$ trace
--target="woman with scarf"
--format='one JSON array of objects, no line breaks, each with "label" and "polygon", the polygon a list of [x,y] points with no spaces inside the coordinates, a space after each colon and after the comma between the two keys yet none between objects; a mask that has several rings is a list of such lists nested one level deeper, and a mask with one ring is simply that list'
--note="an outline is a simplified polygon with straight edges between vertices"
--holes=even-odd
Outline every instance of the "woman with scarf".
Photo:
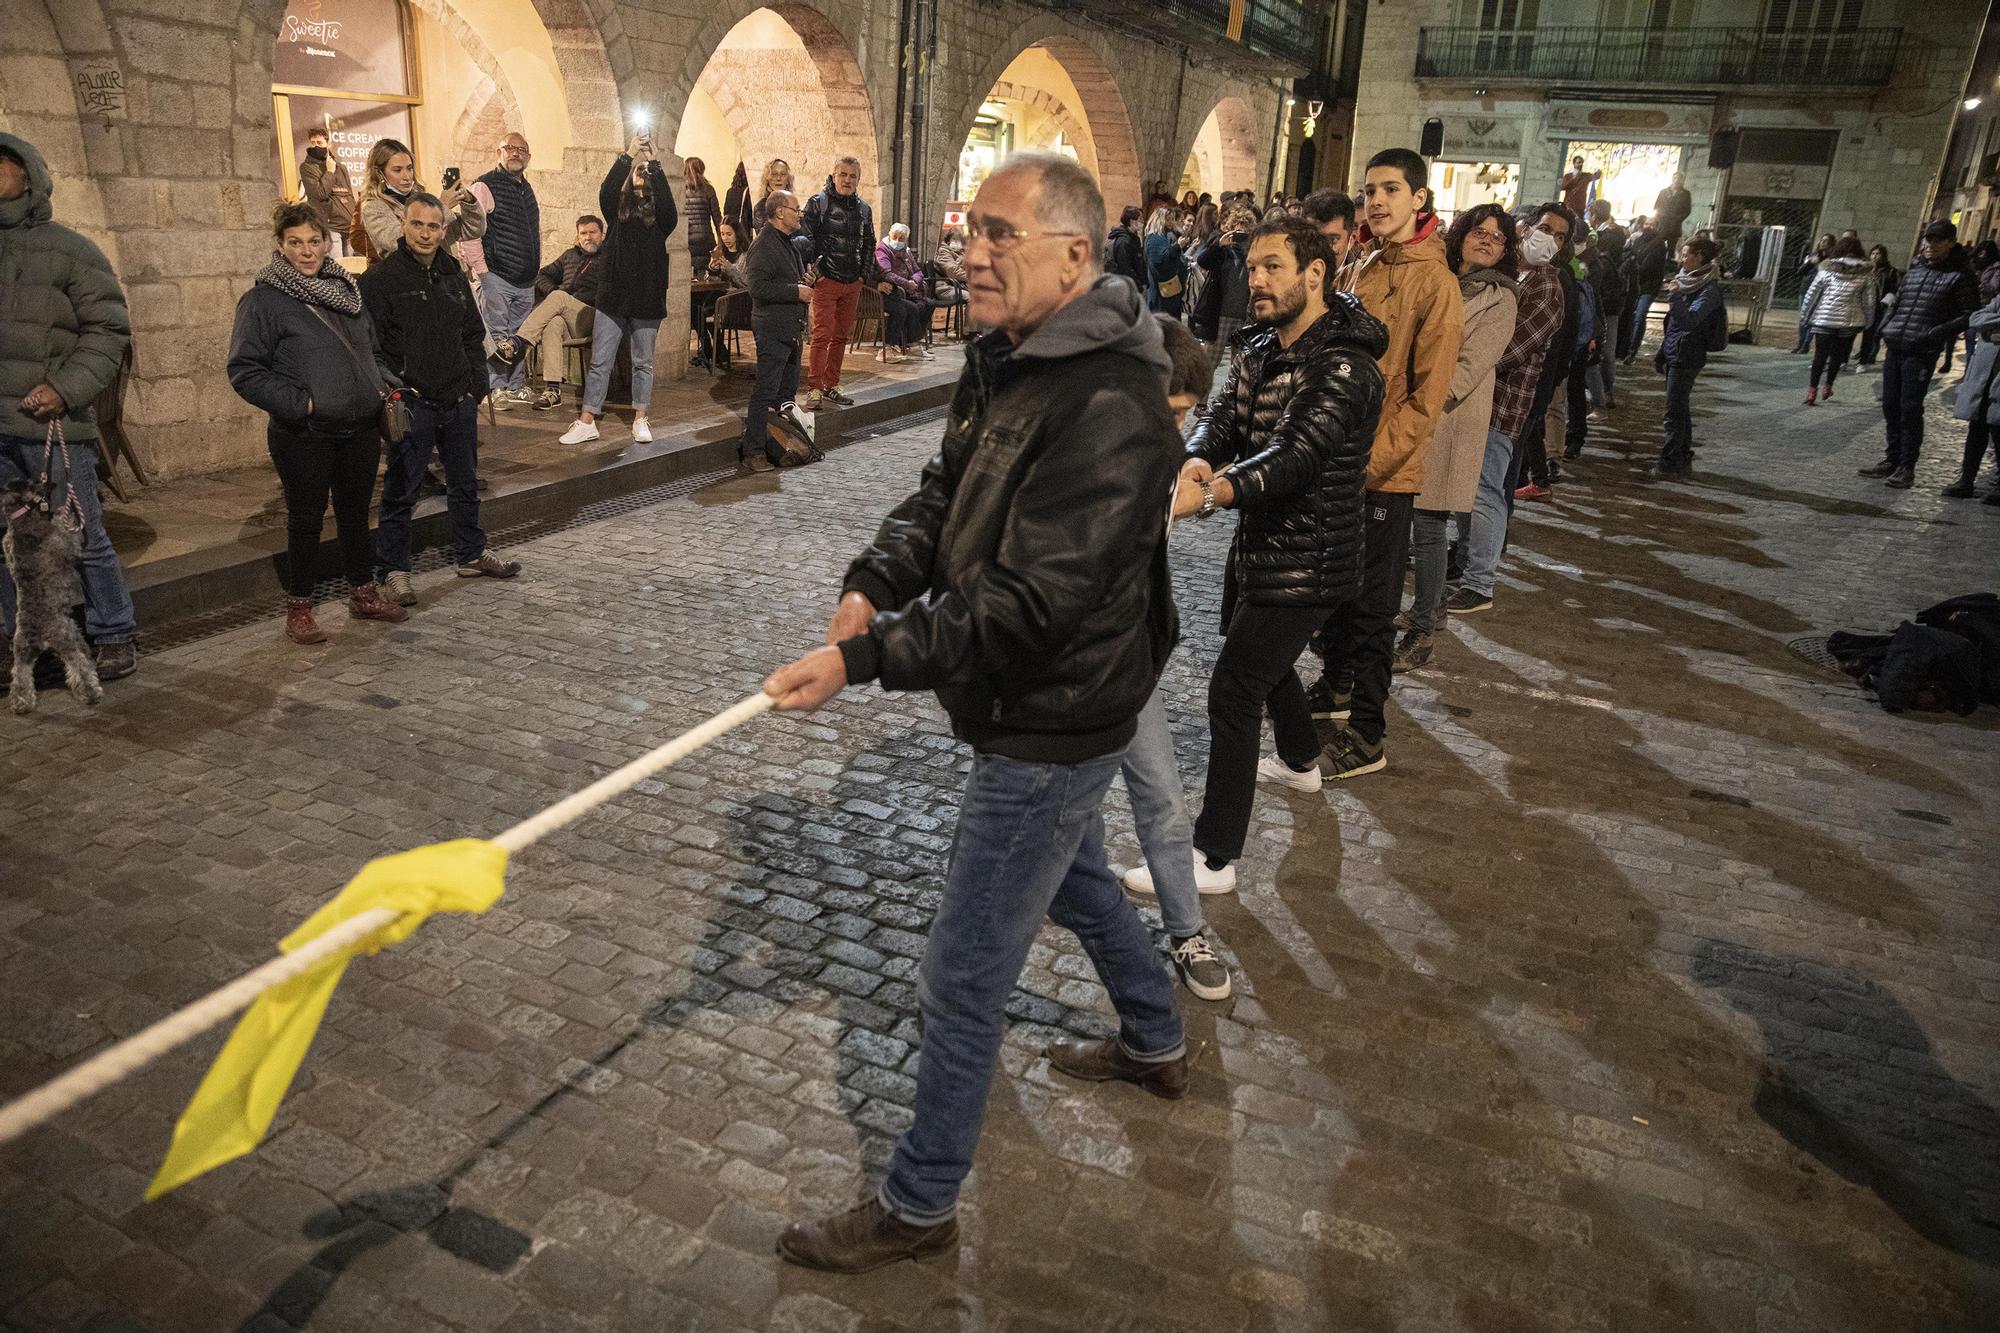
[{"label": "woman with scarf", "polygon": [[[415,194],[428,192],[415,176],[413,156],[408,148],[395,139],[381,139],[371,149],[366,166],[362,194],[348,239],[351,251],[371,261],[394,251],[401,237],[406,203]],[[437,195],[448,219],[443,248],[452,249],[461,241],[476,241],[485,236],[487,221],[477,197],[455,183]]]},{"label": "woman with scarf", "polygon": [[1415,571],[1415,594],[1405,631],[1395,651],[1391,670],[1398,675],[1425,665],[1432,656],[1433,634],[1443,626],[1447,562],[1447,524],[1455,516],[1468,517],[1476,499],[1493,413],[1496,368],[1514,335],[1518,306],[1518,244],[1512,216],[1499,204],[1484,204],[1458,214],[1445,239],[1446,263],[1458,277],[1464,330],[1441,417],[1425,458],[1423,488],[1414,504],[1411,540]]},{"label": "woman with scarf", "polygon": [[1654,364],[1666,377],[1663,451],[1658,461],[1648,467],[1650,480],[1692,480],[1692,449],[1691,391],[1710,351],[1726,344],[1727,316],[1716,264],[1718,248],[1714,242],[1698,235],[1680,246],[1680,271],[1668,282],[1671,298],[1661,346]]},{"label": "woman with scarf", "polygon": [[330,234],[312,205],[286,202],[276,209],[272,228],[277,250],[238,303],[226,373],[238,395],[270,415],[266,444],[280,478],[287,509],[286,635],[299,644],[316,644],[327,638],[311,613],[322,527],[331,496],[353,618],[401,622],[408,612],[382,597],[373,581],[374,553],[370,537],[369,510],[380,452],[377,423],[385,387],[355,277],[328,256]]},{"label": "woman with scarf", "polygon": [[1185,215],[1172,206],[1157,211],[1147,225],[1142,246],[1149,280],[1145,294],[1149,310],[1180,320],[1184,308],[1186,260],[1180,244],[1180,234],[1188,225]]},{"label": "woman with scarf", "polygon": [[558,441],[571,446],[599,439],[596,419],[602,412],[620,343],[629,338],[634,442],[651,443],[649,412],[658,328],[665,314],[668,273],[667,240],[678,225],[678,212],[663,169],[654,157],[650,136],[640,133],[614,163],[600,187],[599,205],[607,226],[592,333],[592,348],[580,416]]}]

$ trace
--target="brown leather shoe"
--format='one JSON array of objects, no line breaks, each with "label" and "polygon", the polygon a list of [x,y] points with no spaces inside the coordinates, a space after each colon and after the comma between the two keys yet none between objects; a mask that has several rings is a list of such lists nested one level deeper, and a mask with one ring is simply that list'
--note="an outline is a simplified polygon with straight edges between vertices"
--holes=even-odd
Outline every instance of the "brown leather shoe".
[{"label": "brown leather shoe", "polygon": [[1075,1078],[1093,1081],[1122,1080],[1132,1082],[1154,1095],[1168,1099],[1179,1099],[1186,1094],[1189,1076],[1185,1055],[1169,1061],[1146,1063],[1133,1060],[1115,1039],[1064,1041],[1053,1042],[1045,1052],[1054,1068]]},{"label": "brown leather shoe", "polygon": [[814,1222],[795,1223],[787,1227],[776,1243],[776,1253],[788,1262],[808,1268],[845,1273],[862,1273],[903,1259],[926,1260],[957,1252],[960,1231],[955,1217],[931,1227],[912,1226],[890,1215],[874,1197],[847,1211]]},{"label": "brown leather shoe", "polygon": [[383,598],[373,583],[351,587],[349,603],[350,615],[356,618],[374,619],[390,623],[399,623],[408,619],[408,613],[403,607]]}]

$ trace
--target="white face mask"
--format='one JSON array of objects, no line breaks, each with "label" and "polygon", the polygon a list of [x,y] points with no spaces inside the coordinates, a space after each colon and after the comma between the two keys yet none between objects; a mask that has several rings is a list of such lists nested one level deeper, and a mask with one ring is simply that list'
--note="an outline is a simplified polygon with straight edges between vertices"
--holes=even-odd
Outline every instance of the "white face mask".
[{"label": "white face mask", "polygon": [[1531,264],[1539,266],[1546,265],[1553,260],[1560,248],[1560,243],[1548,233],[1535,228],[1521,243],[1521,253],[1523,258]]},{"label": "white face mask", "polygon": [[900,252],[906,249],[906,242],[900,239],[890,238],[886,243],[892,251]]}]

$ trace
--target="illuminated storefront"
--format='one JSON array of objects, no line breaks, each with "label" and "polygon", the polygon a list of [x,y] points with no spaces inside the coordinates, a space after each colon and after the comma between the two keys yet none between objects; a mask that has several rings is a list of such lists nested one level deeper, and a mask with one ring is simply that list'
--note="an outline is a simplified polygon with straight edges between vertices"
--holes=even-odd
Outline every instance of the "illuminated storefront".
[{"label": "illuminated storefront", "polygon": [[368,153],[379,138],[395,138],[418,151],[416,113],[422,101],[412,12],[402,0],[292,0],[280,25],[273,62],[273,95],[279,177],[287,198],[300,197],[299,164],[304,157],[308,132],[316,128],[328,131],[332,156],[348,168],[357,191],[362,187]]}]

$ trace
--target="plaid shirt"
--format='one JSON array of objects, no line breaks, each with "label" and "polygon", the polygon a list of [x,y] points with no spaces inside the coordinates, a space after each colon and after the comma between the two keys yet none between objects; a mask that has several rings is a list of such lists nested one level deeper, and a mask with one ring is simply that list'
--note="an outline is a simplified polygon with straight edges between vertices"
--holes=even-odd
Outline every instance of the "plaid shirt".
[{"label": "plaid shirt", "polygon": [[1525,265],[1518,287],[1518,312],[1513,334],[1496,367],[1491,428],[1517,441],[1527,422],[1546,352],[1563,325],[1564,305],[1560,280],[1551,265]]}]

